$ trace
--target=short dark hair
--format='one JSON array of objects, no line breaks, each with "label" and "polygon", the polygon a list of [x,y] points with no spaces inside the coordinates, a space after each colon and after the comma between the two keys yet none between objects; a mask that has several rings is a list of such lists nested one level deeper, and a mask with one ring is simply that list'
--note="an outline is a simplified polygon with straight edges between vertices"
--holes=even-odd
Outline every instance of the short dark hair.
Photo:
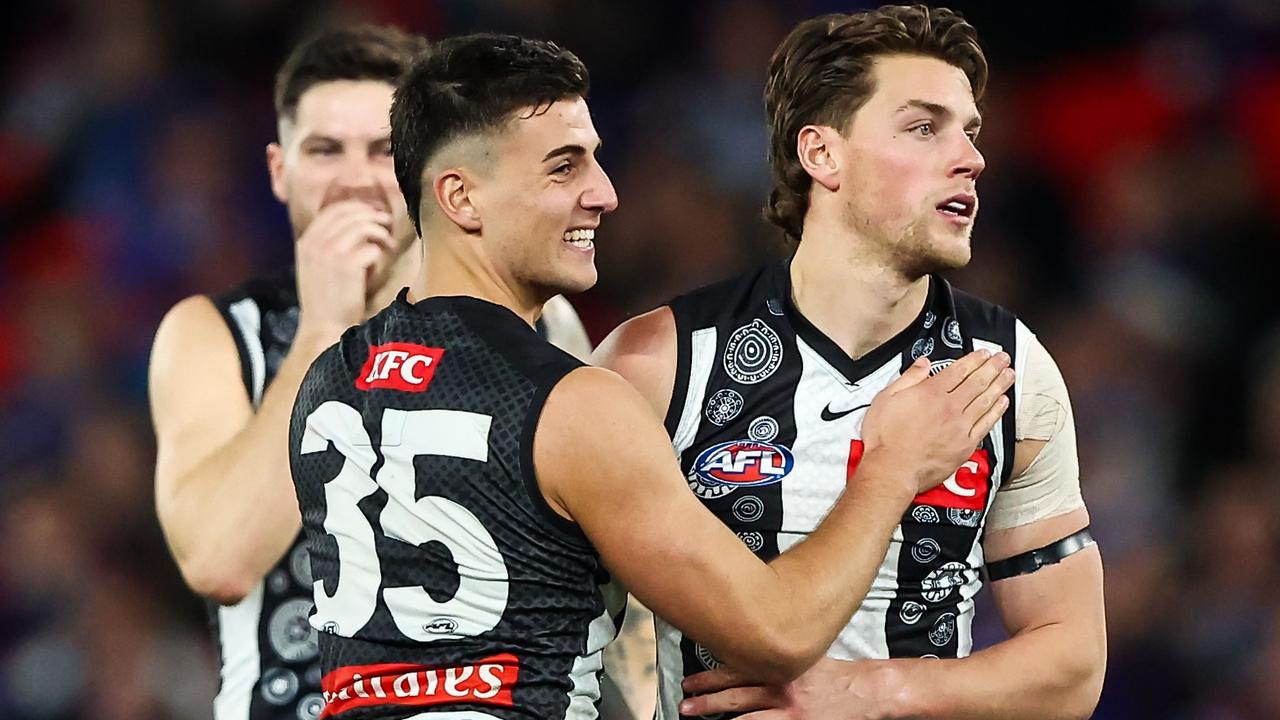
[{"label": "short dark hair", "polygon": [[769,157],[774,182],[764,214],[769,221],[780,227],[791,244],[799,244],[808,207],[812,180],[798,160],[796,144],[799,131],[808,124],[828,125],[844,131],[850,118],[875,92],[872,64],[877,57],[894,54],[920,55],[938,58],[962,70],[969,79],[976,102],[982,101],[989,70],[975,30],[960,14],[949,9],[914,6],[884,6],[876,10],[850,14],[831,14],[803,21],[782,42],[771,58],[764,97],[770,138]]},{"label": "short dark hair", "polygon": [[277,73],[274,94],[274,103],[278,117],[294,120],[300,97],[315,84],[341,80],[379,80],[394,85],[408,69],[416,57],[428,48],[425,37],[407,33],[395,27],[365,24],[347,28],[326,30],[309,37],[294,48]]},{"label": "short dark hair", "polygon": [[584,64],[572,53],[554,43],[501,34],[477,34],[447,39],[433,45],[432,51],[418,59],[402,79],[394,97],[391,113],[391,140],[396,175],[416,231],[421,235],[420,208],[422,193],[422,175],[428,162],[445,144],[461,136],[491,132],[503,128],[516,112],[532,107],[531,115],[545,111],[556,101],[588,95],[590,77]]}]

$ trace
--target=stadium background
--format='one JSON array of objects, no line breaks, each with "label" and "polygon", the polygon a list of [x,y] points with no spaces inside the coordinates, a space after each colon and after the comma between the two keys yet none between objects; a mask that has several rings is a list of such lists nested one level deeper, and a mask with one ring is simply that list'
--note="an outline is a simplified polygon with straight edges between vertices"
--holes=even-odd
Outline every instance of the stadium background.
[{"label": "stadium background", "polygon": [[[575,301],[596,341],[623,317],[771,255],[777,234],[758,218],[768,179],[760,93],[769,52],[799,17],[859,6],[822,0],[612,3],[595,0],[377,0],[368,2],[57,0],[17,3],[0,26],[0,524],[0,716],[15,720],[205,718],[216,677],[201,606],[183,587],[164,548],[152,508],[153,443],[146,408],[146,360],[161,313],[187,293],[216,291],[291,260],[287,217],[269,193],[262,147],[273,138],[271,77],[292,42],[324,22],[394,21],[431,37],[480,29],[510,30],[560,41],[585,59],[593,74],[592,104],[621,205],[598,236],[599,287]],[[1017,309],[1057,358],[1073,395],[1085,492],[1107,565],[1111,667],[1097,718],[1280,718],[1280,492],[1280,326],[1274,313],[1280,180],[1280,4],[1273,0],[1149,0],[1106,3],[954,3],[979,27],[994,72],[981,148],[987,156],[973,265],[955,278],[961,285]],[[987,613],[983,636],[998,637],[997,622]]]}]

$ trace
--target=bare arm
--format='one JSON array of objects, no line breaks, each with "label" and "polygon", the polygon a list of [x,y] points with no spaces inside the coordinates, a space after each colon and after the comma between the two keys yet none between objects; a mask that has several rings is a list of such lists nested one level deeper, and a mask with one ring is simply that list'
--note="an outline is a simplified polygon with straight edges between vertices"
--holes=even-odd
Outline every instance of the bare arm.
[{"label": "bare arm", "polygon": [[153,347],[150,369],[151,408],[157,438],[156,503],[160,523],[171,551],[187,583],[197,592],[228,605],[239,601],[289,547],[301,525],[288,467],[287,427],[293,399],[310,362],[327,343],[327,338],[299,337],[255,413],[244,388],[236,349],[228,327],[209,299],[196,295],[176,305],[161,323]]}]

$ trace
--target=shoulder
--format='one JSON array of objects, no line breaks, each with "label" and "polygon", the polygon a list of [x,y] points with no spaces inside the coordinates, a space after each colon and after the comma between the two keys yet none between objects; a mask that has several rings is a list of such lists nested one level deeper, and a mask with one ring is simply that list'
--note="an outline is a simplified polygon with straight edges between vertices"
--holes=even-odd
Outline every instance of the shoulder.
[{"label": "shoulder", "polygon": [[203,295],[193,295],[177,303],[165,314],[158,327],[153,349],[152,364],[172,354],[198,356],[223,345],[233,348],[233,339],[223,315],[210,297]]},{"label": "shoulder", "polygon": [[593,364],[613,371],[632,384],[656,411],[659,417],[665,416],[672,391],[677,367],[678,345],[675,317],[670,306],[662,307],[632,318],[623,323],[608,336],[592,356]]}]

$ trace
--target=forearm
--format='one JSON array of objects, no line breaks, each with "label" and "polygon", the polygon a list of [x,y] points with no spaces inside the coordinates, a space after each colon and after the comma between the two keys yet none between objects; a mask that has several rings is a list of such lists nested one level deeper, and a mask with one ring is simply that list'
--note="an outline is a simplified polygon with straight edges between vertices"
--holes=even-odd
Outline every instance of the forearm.
[{"label": "forearm", "polygon": [[172,483],[173,490],[158,503],[160,522],[176,561],[193,589],[225,602],[236,600],[279,559],[296,537],[300,526],[297,502],[291,479],[288,458],[288,427],[293,402],[304,374],[317,353],[314,342],[296,345],[265,392],[261,405],[249,421],[232,439],[192,467]]},{"label": "forearm", "polygon": [[800,646],[808,646],[813,660],[823,655],[865,598],[885,557],[895,529],[910,500],[905,494],[884,483],[858,482],[850,485],[824,521],[803,541],[770,563],[780,580],[778,587],[784,607],[778,617],[786,624],[782,631]]},{"label": "forearm", "polygon": [[1053,624],[1029,630],[961,660],[892,660],[903,690],[895,695],[904,703],[892,716],[896,718],[966,720],[1043,718],[1048,719],[1089,718],[1097,702],[1105,669],[1105,645],[1095,640],[1091,634],[1064,624]]}]

